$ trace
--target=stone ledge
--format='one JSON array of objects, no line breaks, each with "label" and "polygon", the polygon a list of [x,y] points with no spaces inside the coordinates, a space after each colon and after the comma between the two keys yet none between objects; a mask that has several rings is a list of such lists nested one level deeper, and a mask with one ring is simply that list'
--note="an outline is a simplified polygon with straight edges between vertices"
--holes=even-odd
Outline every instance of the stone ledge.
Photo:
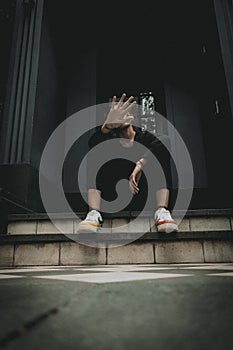
[{"label": "stone ledge", "polygon": [[0,266],[13,266],[14,258],[14,245],[12,244],[7,244],[5,245],[0,245]]},{"label": "stone ledge", "polygon": [[142,244],[132,243],[128,245],[121,246],[112,248],[107,250],[107,264],[137,264],[141,263],[146,264],[146,263],[150,264],[155,262],[154,255],[153,243],[149,243],[147,242]]},{"label": "stone ledge", "polygon": [[7,234],[11,235],[20,234],[36,234],[37,228],[37,221],[27,221],[23,220],[25,221],[21,221],[11,222],[9,223],[7,229]]},{"label": "stone ledge", "polygon": [[37,243],[35,244],[15,244],[14,261],[14,266],[21,266],[42,265],[59,265],[59,243],[48,243],[50,244],[42,243]]},{"label": "stone ledge", "polygon": [[193,262],[191,263],[200,262],[204,262],[204,257],[202,241],[200,240],[190,241],[179,241],[159,242],[155,244],[155,259],[157,263],[182,263]]},{"label": "stone ledge", "polygon": [[[184,210],[177,210],[173,212],[174,216],[179,217],[183,216],[187,217],[208,216],[226,216],[233,217],[233,208],[229,208],[225,209],[201,209],[182,211]],[[49,220],[48,214],[44,213],[34,213],[30,214],[9,214],[8,216],[9,222],[15,221],[43,220]],[[133,218],[138,216],[139,212],[137,211],[123,211],[123,212],[108,214],[104,214],[105,219],[118,218]],[[55,213],[57,214],[52,214],[54,218],[61,219],[73,219],[73,212],[71,216],[69,213]],[[154,211],[148,211],[144,213],[144,217],[153,217]],[[86,216],[86,212],[76,212],[75,214],[82,219]]]},{"label": "stone ledge", "polygon": [[163,240],[151,242],[147,241],[142,242],[138,241],[133,243],[112,248],[99,249],[73,242],[59,242],[47,243],[43,242],[6,244],[0,246],[0,266],[36,266],[53,265],[57,266],[84,265],[138,264],[143,263],[143,264],[182,263],[198,263],[233,262],[233,241],[228,239],[222,240],[217,239],[213,240],[199,239],[200,240],[177,240],[169,241]]},{"label": "stone ledge", "polygon": [[[37,234],[56,234],[61,232],[59,230],[51,221],[47,220],[40,220],[42,221],[38,221],[37,228]],[[56,222],[59,226],[62,231],[62,232],[67,233],[73,232],[73,220],[56,220]]]},{"label": "stone ledge", "polygon": [[210,241],[204,240],[203,243],[204,254],[205,262],[232,262],[233,260],[233,241],[227,241],[218,240]]},{"label": "stone ledge", "polygon": [[231,230],[231,227],[229,217],[220,216],[222,217],[215,216],[217,217],[196,217],[190,218],[190,227],[191,231],[210,231],[214,230],[221,231],[219,230],[226,231]]},{"label": "stone ledge", "polygon": [[[58,234],[61,232],[65,234],[73,234],[77,232],[78,224],[81,220],[57,219],[54,222],[58,224],[58,228],[49,220],[31,220],[27,221],[23,220],[16,221],[8,223],[7,233],[8,235],[53,234]],[[228,231],[232,230],[232,217],[224,216],[206,216],[186,217],[180,222],[181,217],[176,216],[177,221],[179,224],[179,233],[191,231],[195,233],[199,231],[201,232],[206,231]],[[121,231],[126,233],[141,232],[157,232],[157,230],[153,217],[145,217],[136,219],[132,217],[113,218],[111,219],[105,219],[103,227],[109,229],[109,232]],[[129,223],[128,227],[122,227],[128,223]]]},{"label": "stone ledge", "polygon": [[100,243],[105,241],[109,242],[109,244],[120,241],[127,241],[131,240],[136,237],[136,242],[163,241],[195,240],[205,239],[206,240],[214,240],[218,239],[227,240],[233,241],[233,231],[229,230],[227,231],[223,231],[189,231],[165,233],[154,232],[142,233],[138,232],[134,234],[135,233],[121,233],[123,232],[115,233],[97,233],[69,234],[69,237],[63,234],[41,234],[33,235],[35,234],[19,235],[21,234],[12,235],[0,234],[0,245],[23,243],[37,243],[67,242],[71,242],[79,237],[79,239],[88,242],[94,239]]},{"label": "stone ledge", "polygon": [[106,249],[100,249],[72,242],[64,242],[66,243],[61,243],[60,254],[60,265],[75,265],[73,264],[82,265],[86,264],[91,265],[102,265],[106,264]]}]

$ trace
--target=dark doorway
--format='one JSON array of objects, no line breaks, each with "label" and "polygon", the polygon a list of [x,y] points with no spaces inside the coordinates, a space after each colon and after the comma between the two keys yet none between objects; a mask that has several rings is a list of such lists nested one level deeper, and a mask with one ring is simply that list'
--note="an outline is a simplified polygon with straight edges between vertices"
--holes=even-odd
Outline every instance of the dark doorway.
[{"label": "dark doorway", "polygon": [[166,97],[167,117],[175,126],[183,138],[189,150],[193,162],[194,172],[194,191],[191,208],[219,208],[232,207],[232,198],[233,190],[232,179],[233,175],[232,168],[229,162],[229,153],[233,148],[232,134],[233,128],[233,118],[230,107],[229,95],[226,84],[226,79],[218,33],[213,1],[209,0],[202,2],[198,1],[192,2],[179,1],[174,3],[169,2],[169,9],[167,19],[171,33],[167,37],[165,50],[166,62],[165,74],[166,86]]},{"label": "dark doorway", "polygon": [[[228,153],[232,148],[232,118],[214,10],[213,0],[189,2],[184,0],[176,1],[150,1],[137,7],[134,2],[128,2],[122,6],[110,7],[109,2],[97,2],[92,4],[70,0],[67,5],[62,1],[45,1],[45,10],[51,34],[51,40],[60,74],[63,78],[66,103],[64,118],[81,109],[96,103],[107,102],[112,95],[119,95],[124,91],[135,96],[144,91],[152,91],[156,98],[156,110],[174,124],[186,143],[191,155],[194,167],[195,185],[193,198],[190,208],[222,208],[232,206],[232,173]],[[73,171],[87,149],[87,141],[84,137],[72,150],[66,162],[64,186],[67,193],[76,195],[77,189]],[[75,209],[80,208],[79,203]]]}]

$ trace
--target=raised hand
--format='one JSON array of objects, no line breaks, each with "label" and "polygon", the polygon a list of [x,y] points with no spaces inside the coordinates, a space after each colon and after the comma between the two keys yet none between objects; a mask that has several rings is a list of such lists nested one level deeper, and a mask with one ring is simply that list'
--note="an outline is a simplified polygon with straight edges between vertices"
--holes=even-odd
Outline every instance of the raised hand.
[{"label": "raised hand", "polygon": [[116,102],[116,96],[113,97],[110,111],[109,111],[108,115],[104,124],[105,125],[110,129],[118,128],[119,127],[123,124],[131,122],[134,118],[129,112],[133,107],[136,103],[136,101],[133,101],[134,97],[133,96],[129,97],[127,101],[125,103],[124,100],[127,94],[123,93],[119,101],[120,102]]}]

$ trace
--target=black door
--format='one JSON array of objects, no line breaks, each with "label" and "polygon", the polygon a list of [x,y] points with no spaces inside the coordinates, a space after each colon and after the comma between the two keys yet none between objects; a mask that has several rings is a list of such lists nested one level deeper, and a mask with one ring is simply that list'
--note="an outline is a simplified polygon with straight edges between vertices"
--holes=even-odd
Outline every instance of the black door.
[{"label": "black door", "polygon": [[[170,7],[170,11],[168,17],[170,29],[167,33],[166,60],[166,98],[167,116],[180,133],[186,144],[190,153],[194,170],[194,193],[190,208],[217,208],[232,207],[232,169],[229,158],[233,145],[232,139],[233,123],[221,51],[213,1],[197,2],[186,2],[182,1]],[[177,143],[173,138],[175,149]]]}]

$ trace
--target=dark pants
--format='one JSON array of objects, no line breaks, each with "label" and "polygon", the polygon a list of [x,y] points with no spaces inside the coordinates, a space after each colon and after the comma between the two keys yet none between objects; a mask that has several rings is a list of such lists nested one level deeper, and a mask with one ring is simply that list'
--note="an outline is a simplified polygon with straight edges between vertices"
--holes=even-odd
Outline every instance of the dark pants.
[{"label": "dark pants", "polygon": [[[93,167],[93,163],[90,157],[88,159],[88,188],[95,188],[101,191],[101,195],[104,200],[111,201],[117,199],[116,185],[119,180],[124,179],[128,180],[136,164],[126,159],[114,159],[106,163],[102,166],[97,174],[95,187],[90,180],[90,176],[94,171]],[[171,161],[170,154],[164,146],[162,146],[157,149],[156,153],[156,157],[159,162],[160,163],[166,178],[166,185],[158,179],[155,174],[153,175],[154,169],[153,171],[149,163],[154,161],[149,158],[146,166],[148,171],[152,174],[152,179],[154,175],[155,181],[149,186],[149,190],[154,192],[154,193],[162,188],[166,188],[170,190],[172,186],[171,169]],[[134,196],[130,207],[134,208],[135,206],[138,207],[138,205],[143,206],[147,198],[148,188],[148,183],[145,175],[143,171],[139,184],[139,188],[140,190],[138,194]]]}]

